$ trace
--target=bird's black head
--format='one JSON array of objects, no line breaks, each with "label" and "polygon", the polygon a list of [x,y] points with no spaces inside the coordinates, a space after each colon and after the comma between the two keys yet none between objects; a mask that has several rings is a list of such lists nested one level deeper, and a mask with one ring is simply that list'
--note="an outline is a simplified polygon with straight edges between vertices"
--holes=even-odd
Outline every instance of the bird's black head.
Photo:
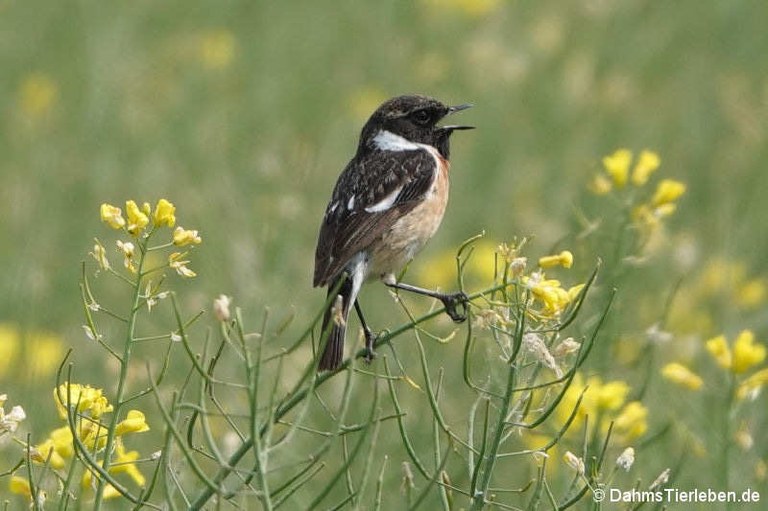
[{"label": "bird's black head", "polygon": [[367,148],[371,149],[377,147],[377,137],[383,132],[388,132],[399,137],[410,143],[423,144],[435,147],[443,157],[448,158],[449,154],[449,138],[453,131],[457,130],[472,129],[472,126],[449,125],[439,127],[437,123],[447,115],[470,107],[471,105],[448,106],[432,98],[419,95],[403,95],[391,99],[383,103],[371,116],[362,130],[360,144],[360,149]]}]

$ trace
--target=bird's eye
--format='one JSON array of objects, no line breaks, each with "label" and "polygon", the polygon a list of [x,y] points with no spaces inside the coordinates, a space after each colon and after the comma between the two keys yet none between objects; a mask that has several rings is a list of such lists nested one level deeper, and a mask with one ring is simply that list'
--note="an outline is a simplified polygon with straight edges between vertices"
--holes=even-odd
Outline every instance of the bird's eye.
[{"label": "bird's eye", "polygon": [[428,124],[431,118],[430,114],[425,110],[418,110],[412,114],[412,118],[416,123],[420,125],[424,125]]}]

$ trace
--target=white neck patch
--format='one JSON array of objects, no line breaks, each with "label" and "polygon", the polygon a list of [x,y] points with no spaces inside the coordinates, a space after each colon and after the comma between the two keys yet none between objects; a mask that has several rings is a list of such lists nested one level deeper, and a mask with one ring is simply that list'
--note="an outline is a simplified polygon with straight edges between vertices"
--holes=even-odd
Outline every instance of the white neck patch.
[{"label": "white neck patch", "polygon": [[416,143],[409,141],[403,137],[386,130],[382,130],[377,133],[373,139],[374,145],[379,149],[385,151],[392,151],[396,152],[417,150],[425,147],[425,145]]}]

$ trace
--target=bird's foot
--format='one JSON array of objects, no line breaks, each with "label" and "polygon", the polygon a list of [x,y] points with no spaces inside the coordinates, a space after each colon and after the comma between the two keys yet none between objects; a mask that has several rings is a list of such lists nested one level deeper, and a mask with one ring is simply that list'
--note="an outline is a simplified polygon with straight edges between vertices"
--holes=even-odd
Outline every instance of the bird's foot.
[{"label": "bird's foot", "polygon": [[368,328],[364,328],[365,345],[364,349],[365,351],[363,358],[367,364],[370,364],[376,356],[376,354],[374,350],[375,342],[378,339],[379,335],[375,334]]},{"label": "bird's foot", "polygon": [[[445,308],[445,311],[454,322],[459,323],[464,322],[467,318],[469,297],[463,292],[460,291],[455,293],[441,295],[437,297],[443,304]],[[458,307],[461,307],[461,312],[459,312]]]}]

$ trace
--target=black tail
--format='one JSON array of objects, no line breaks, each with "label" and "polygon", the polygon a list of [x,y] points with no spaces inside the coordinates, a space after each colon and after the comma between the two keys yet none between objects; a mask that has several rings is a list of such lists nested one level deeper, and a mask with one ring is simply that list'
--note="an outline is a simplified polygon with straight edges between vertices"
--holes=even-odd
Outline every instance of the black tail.
[{"label": "black tail", "polygon": [[[351,278],[344,274],[338,278],[345,280],[338,289],[337,295],[342,297],[341,304],[341,318],[334,319],[334,308],[337,302],[336,300],[331,300],[328,308],[325,313],[321,331],[324,335],[326,330],[330,328],[324,350],[319,363],[318,370],[336,370],[341,364],[343,358],[346,329],[346,324],[348,317],[350,308],[356,297],[352,296],[353,292],[353,283]],[[330,295],[338,286],[338,279],[328,285],[328,294]],[[341,319],[340,323],[337,319]]]}]

